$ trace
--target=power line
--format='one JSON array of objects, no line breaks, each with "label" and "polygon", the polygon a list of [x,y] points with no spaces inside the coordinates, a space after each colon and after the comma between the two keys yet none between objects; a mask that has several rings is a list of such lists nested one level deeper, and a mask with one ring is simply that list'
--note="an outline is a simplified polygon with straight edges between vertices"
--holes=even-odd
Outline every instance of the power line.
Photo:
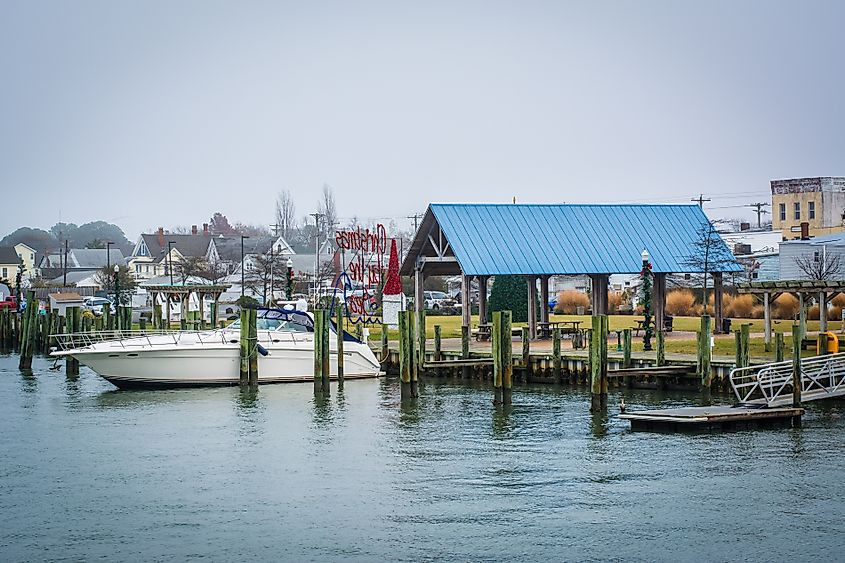
[{"label": "power line", "polygon": [[414,224],[414,230],[415,234],[418,229],[418,222],[423,216],[423,214],[418,213],[410,216],[405,217],[412,220],[413,218]]},{"label": "power line", "polygon": [[756,209],[757,217],[758,229],[760,229],[762,225],[761,220],[761,215],[769,212],[761,208],[771,205],[766,202],[758,202],[756,203],[748,204],[747,206],[752,209]]},{"label": "power line", "polygon": [[705,202],[709,202],[712,200],[709,198],[705,198],[704,199],[703,194],[700,194],[698,198],[692,198],[691,201],[696,202],[700,205],[698,206],[703,209],[703,203]]}]

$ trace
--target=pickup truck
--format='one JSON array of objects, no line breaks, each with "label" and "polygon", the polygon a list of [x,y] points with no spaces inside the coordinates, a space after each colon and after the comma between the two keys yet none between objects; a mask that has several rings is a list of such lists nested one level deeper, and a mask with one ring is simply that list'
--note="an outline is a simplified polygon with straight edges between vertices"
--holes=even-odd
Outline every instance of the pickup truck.
[{"label": "pickup truck", "polygon": [[15,296],[9,295],[4,300],[0,301],[0,310],[8,308],[13,312],[17,312],[17,302]]}]

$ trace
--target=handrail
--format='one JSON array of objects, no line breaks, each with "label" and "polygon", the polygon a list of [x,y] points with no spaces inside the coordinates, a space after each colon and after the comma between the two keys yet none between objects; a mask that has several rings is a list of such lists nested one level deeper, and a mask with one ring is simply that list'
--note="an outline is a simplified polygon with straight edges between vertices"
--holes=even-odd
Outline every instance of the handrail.
[{"label": "handrail", "polygon": [[[765,403],[768,407],[791,400],[793,371],[792,360],[770,364],[733,369],[730,373],[729,378],[735,395],[740,403]],[[801,388],[803,400],[815,400],[845,393],[845,352],[840,354],[826,355],[800,360]]]}]

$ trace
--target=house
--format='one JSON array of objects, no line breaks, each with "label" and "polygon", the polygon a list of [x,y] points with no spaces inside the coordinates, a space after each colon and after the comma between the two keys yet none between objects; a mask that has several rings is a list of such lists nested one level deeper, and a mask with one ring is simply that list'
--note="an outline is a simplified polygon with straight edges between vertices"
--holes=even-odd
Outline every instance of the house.
[{"label": "house", "polygon": [[77,293],[71,292],[64,293],[49,293],[50,311],[58,311],[59,316],[66,316],[66,310],[70,307],[82,307],[84,303],[83,297]]},{"label": "house", "polygon": [[845,231],[845,177],[813,177],[771,181],[772,205],[772,222],[773,230],[780,231],[784,240],[800,238],[801,223],[807,223],[809,236],[826,235]]},{"label": "house", "polygon": [[69,272],[49,281],[49,284],[55,286],[63,286],[65,285],[80,288],[93,288],[96,292],[103,289],[100,277],[102,270],[97,270],[81,270]]},{"label": "house", "polygon": [[845,233],[840,233],[800,240],[787,241],[780,244],[779,280],[834,279],[840,279],[845,276]]},{"label": "house", "polygon": [[4,279],[14,283],[16,278],[18,268],[21,263],[21,260],[14,246],[2,246],[0,249],[0,279]]},{"label": "house", "polygon": [[117,248],[99,249],[83,249],[68,249],[66,256],[62,253],[49,254],[42,256],[38,264],[38,269],[42,278],[49,279],[57,278],[71,272],[87,272],[113,266],[115,264],[125,264],[126,260],[121,251]]},{"label": "house", "polygon": [[24,265],[24,271],[23,275],[24,279],[29,279],[35,276],[36,272],[36,250],[23,243],[17,243],[14,248],[17,254]]}]

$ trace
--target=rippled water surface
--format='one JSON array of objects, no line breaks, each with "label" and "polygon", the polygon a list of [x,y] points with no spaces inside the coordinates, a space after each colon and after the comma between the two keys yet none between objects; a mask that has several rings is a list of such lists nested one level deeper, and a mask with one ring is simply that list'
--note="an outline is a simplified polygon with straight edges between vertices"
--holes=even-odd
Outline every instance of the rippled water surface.
[{"label": "rippled water surface", "polygon": [[[842,560],[845,547],[845,402],[809,404],[803,428],[697,435],[633,434],[612,408],[608,419],[588,415],[589,396],[584,391],[540,386],[515,389],[512,410],[494,409],[489,387],[448,383],[426,384],[417,404],[400,408],[396,380],[352,381],[325,402],[315,402],[310,384],[263,385],[256,393],[232,388],[161,391],[119,391],[85,368],[76,382],[48,369],[48,360],[35,358],[33,376],[20,375],[16,357],[0,357],[0,560],[293,560],[515,561],[560,560]],[[638,407],[695,403],[695,395],[627,392],[626,403]]]}]

